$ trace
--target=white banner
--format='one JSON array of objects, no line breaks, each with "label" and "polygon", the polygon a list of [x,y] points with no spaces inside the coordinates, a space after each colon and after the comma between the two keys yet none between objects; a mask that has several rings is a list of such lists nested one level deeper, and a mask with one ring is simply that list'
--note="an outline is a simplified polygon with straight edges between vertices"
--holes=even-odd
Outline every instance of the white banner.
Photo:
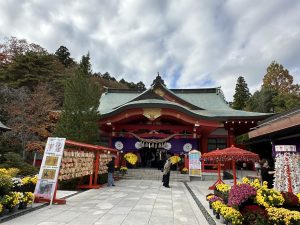
[{"label": "white banner", "polygon": [[275,145],[275,152],[296,152],[296,145]]},{"label": "white banner", "polygon": [[57,182],[58,175],[63,154],[65,142],[66,138],[57,138],[49,137],[46,145],[41,166],[40,169],[37,182],[34,193],[35,197],[45,198],[46,199],[50,199],[52,204],[52,200],[55,189]]},{"label": "white banner", "polygon": [[189,152],[189,175],[192,176],[202,176],[201,159],[201,152],[196,150],[193,150]]}]

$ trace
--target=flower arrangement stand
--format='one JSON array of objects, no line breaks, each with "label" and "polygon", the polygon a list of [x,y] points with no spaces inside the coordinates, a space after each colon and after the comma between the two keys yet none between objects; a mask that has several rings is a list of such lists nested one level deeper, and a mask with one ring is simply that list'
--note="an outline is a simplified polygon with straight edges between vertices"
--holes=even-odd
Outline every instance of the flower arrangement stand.
[{"label": "flower arrangement stand", "polygon": [[221,184],[223,184],[224,183],[221,178],[220,169],[221,165],[220,167],[220,161],[218,161],[218,178],[216,182],[211,186],[210,185],[209,190],[214,190],[216,185]]},{"label": "flower arrangement stand", "polygon": [[[56,187],[54,193],[52,203],[55,204],[66,204],[66,200],[64,199],[57,199],[56,197],[57,187],[58,183],[56,183]],[[50,203],[51,201],[51,199],[47,199],[39,197],[35,197],[34,200],[34,202],[38,203],[41,202],[46,202]]]}]

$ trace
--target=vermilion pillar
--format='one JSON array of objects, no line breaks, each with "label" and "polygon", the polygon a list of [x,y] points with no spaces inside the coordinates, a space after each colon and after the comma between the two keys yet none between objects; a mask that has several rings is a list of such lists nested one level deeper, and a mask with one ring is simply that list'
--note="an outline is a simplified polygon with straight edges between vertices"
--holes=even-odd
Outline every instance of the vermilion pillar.
[{"label": "vermilion pillar", "polygon": [[206,135],[202,135],[201,140],[201,144],[200,142],[201,146],[201,152],[202,154],[208,152],[208,136]]}]

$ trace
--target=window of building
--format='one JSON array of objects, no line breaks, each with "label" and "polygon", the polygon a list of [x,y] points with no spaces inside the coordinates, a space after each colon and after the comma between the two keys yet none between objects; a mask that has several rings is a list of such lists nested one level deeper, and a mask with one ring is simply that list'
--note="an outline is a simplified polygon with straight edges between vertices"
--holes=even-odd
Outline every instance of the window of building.
[{"label": "window of building", "polygon": [[226,138],[208,138],[208,152],[214,150],[218,149],[216,148],[223,149],[227,147],[227,142]]}]

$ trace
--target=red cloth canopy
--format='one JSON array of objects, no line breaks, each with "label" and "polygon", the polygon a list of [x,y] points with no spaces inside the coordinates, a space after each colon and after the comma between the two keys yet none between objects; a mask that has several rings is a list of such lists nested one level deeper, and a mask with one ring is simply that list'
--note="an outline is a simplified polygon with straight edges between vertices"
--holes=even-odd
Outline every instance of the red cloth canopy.
[{"label": "red cloth canopy", "polygon": [[231,147],[226,148],[221,150],[218,149],[202,155],[202,159],[205,161],[218,161],[218,179],[213,186],[212,186],[208,189],[214,189],[216,185],[224,182],[221,180],[220,171],[220,162],[232,161],[233,173],[234,179],[234,183],[236,186],[236,173],[235,162],[238,161],[245,161],[249,162],[250,161],[254,162],[259,161],[259,155],[255,153],[231,146]]},{"label": "red cloth canopy", "polygon": [[228,161],[250,161],[254,162],[259,161],[259,155],[255,153],[248,151],[232,146],[221,150],[215,150],[208,153],[204,153],[202,156],[203,160],[208,161],[223,161],[221,162]]}]

